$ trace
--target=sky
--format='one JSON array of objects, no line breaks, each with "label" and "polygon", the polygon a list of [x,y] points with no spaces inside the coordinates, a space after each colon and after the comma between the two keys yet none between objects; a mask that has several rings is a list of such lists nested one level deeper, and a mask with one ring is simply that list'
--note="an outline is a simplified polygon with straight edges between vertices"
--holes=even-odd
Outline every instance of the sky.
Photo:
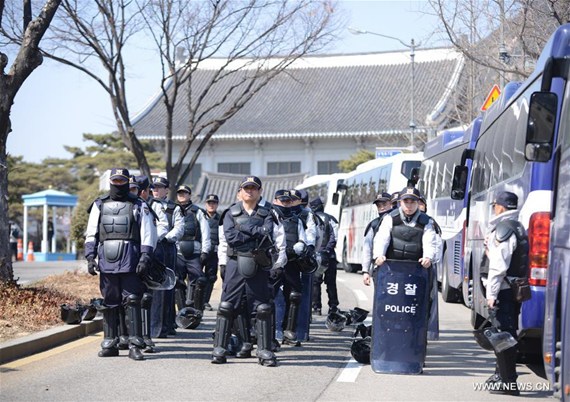
[{"label": "sky", "polygon": [[[64,150],[64,145],[84,148],[91,143],[83,142],[83,133],[100,134],[110,133],[116,130],[108,95],[94,80],[73,69],[45,59],[43,64],[34,71],[17,94],[11,113],[12,131],[8,136],[7,151],[14,156],[22,156],[25,161],[38,163],[49,157],[70,158],[71,154]],[[338,5],[348,27],[394,37],[409,45],[412,38],[421,48],[445,45],[435,33],[438,25],[436,17],[427,13],[429,6],[426,1],[340,0]],[[142,51],[131,56],[127,61],[130,65],[130,75],[127,82],[127,97],[132,118],[158,93],[161,74],[157,63],[153,62],[153,54]],[[399,41],[370,34],[357,35],[346,30],[339,32],[339,40],[331,45],[327,54],[374,52],[406,49]]]}]

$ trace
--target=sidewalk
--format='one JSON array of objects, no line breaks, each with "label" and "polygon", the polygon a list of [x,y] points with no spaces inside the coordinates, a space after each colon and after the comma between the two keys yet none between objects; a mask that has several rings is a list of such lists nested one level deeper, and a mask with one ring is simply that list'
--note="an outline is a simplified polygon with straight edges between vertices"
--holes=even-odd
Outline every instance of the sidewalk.
[{"label": "sidewalk", "polygon": [[[63,325],[22,337],[9,340],[0,344],[0,364],[2,364],[36,354],[72,341],[74,341],[88,335],[102,331],[102,318],[98,317],[92,321],[85,321],[77,325]],[[219,278],[214,287],[211,298],[212,306],[216,309],[221,295],[221,286],[222,282]]]}]

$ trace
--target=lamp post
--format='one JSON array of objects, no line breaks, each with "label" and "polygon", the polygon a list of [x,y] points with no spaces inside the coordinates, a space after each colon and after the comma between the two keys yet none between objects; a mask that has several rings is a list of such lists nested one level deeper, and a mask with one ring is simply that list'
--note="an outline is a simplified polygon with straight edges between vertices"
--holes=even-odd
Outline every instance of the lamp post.
[{"label": "lamp post", "polygon": [[350,33],[357,35],[368,34],[386,38],[391,39],[397,41],[404,46],[410,49],[411,71],[411,88],[410,111],[411,114],[410,119],[409,127],[411,132],[411,145],[412,153],[415,149],[414,140],[414,131],[416,127],[415,118],[414,102],[415,92],[415,50],[421,46],[421,42],[416,44],[414,39],[412,38],[409,44],[405,43],[405,42],[398,38],[370,31],[357,29],[350,27],[348,29]]}]

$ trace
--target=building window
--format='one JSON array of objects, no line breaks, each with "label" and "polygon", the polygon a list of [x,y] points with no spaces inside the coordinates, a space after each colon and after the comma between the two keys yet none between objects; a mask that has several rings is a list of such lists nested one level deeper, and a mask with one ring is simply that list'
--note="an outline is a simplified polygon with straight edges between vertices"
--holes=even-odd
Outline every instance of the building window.
[{"label": "building window", "polygon": [[301,169],[301,162],[269,162],[267,165],[267,175],[276,175],[296,173],[300,173]]},{"label": "building window", "polygon": [[340,161],[318,161],[317,170],[317,174],[328,174],[339,173],[341,172],[338,165]]},{"label": "building window", "polygon": [[218,163],[218,173],[223,173],[240,174],[247,175],[251,174],[251,165],[248,161],[243,163]]}]

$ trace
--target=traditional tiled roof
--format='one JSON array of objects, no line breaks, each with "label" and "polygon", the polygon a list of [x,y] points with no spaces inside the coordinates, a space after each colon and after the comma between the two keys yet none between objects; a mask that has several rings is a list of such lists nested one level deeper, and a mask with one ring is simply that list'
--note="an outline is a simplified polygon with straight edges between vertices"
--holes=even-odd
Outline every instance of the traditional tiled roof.
[{"label": "traditional tiled roof", "polygon": [[[193,202],[199,204],[203,204],[207,195],[212,193],[218,195],[219,199],[219,208],[224,208],[236,202],[236,193],[245,175],[213,173],[211,172],[203,172],[199,180],[193,195]],[[273,176],[260,176],[262,183],[262,196],[271,203],[276,190],[281,189],[293,189],[303,181],[307,174],[306,173],[296,174]]]},{"label": "traditional tiled roof", "polygon": [[[374,135],[409,131],[411,88],[411,65],[408,51],[347,55],[307,57],[293,64],[283,73],[274,78],[234,116],[221,126],[212,139],[217,140],[230,140],[263,138],[372,136]],[[453,49],[439,49],[417,50],[415,57],[415,87],[414,96],[415,122],[418,127],[427,125],[437,128],[446,117],[453,91],[457,87],[464,63],[463,57]],[[165,108],[160,94],[134,119],[137,138],[164,139],[165,121]],[[193,93],[199,93],[218,70],[221,59],[212,59],[200,66],[192,77]],[[188,114],[186,95],[180,95],[174,117],[174,140],[185,139]],[[241,76],[234,74],[212,88],[206,99],[207,106],[220,99]],[[218,116],[214,113],[206,114],[206,122]]]}]

